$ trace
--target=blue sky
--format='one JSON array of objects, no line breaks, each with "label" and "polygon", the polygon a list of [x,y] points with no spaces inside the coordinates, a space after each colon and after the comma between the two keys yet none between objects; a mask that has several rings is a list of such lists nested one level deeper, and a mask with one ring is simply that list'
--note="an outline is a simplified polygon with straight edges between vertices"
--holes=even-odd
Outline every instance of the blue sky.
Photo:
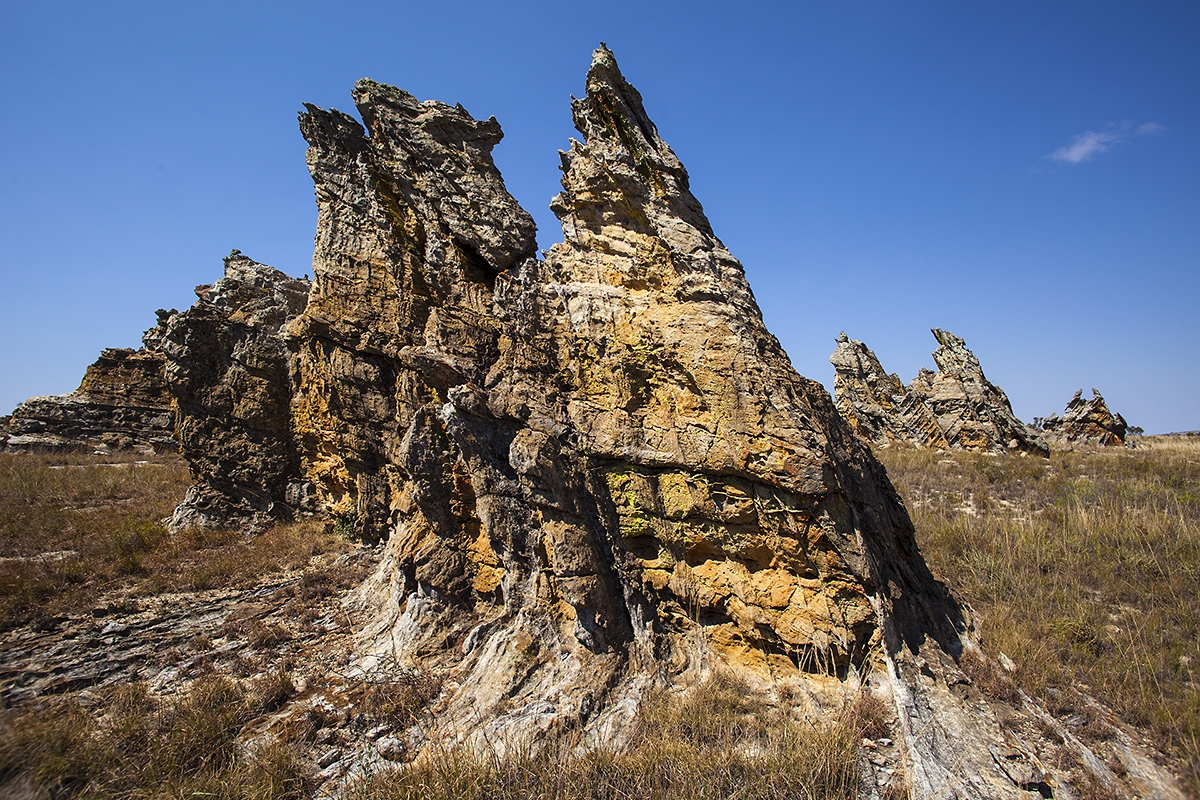
[{"label": "blue sky", "polygon": [[295,275],[309,273],[316,213],[295,116],[303,102],[353,111],[348,91],[364,75],[500,120],[507,136],[494,153],[510,189],[537,220],[543,249],[562,237],[547,203],[558,188],[557,154],[571,135],[568,95],[580,95],[592,48],[607,41],[664,136],[687,166],[716,232],[744,264],[767,320],[802,374],[832,385],[828,356],[840,330],[866,342],[905,382],[931,361],[933,326],[963,335],[1024,420],[1061,410],[1076,389],[1097,386],[1115,409],[1150,432],[1200,428],[1200,4],[1072,2],[707,3],[703,2],[507,3],[69,3],[0,1],[0,338],[0,414],[30,395],[69,392],[104,346],[136,346],[158,307],[188,307],[195,285],[214,281],[231,247]]}]

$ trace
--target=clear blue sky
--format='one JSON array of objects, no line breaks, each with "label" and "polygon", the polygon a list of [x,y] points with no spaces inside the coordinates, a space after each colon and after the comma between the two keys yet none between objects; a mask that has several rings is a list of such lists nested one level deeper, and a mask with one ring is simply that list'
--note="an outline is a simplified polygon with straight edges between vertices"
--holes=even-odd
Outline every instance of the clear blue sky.
[{"label": "clear blue sky", "polygon": [[562,237],[546,205],[558,187],[557,154],[571,135],[568,95],[581,95],[591,50],[607,41],[662,132],[684,162],[718,235],[744,264],[766,317],[801,373],[831,385],[830,353],[840,330],[866,342],[905,382],[931,361],[934,325],[963,335],[1024,420],[1061,410],[1076,388],[1097,386],[1115,409],[1150,432],[1200,428],[1200,3],[1009,2],[745,3],[665,2],[544,3],[494,2],[65,3],[0,1],[0,338],[0,413],[31,395],[70,392],[103,346],[136,346],[158,307],[188,307],[194,285],[214,281],[231,247],[297,276],[309,272],[316,212],[295,117],[303,101],[353,111],[348,91],[364,75],[499,119],[507,136],[494,153],[511,191],[536,218],[543,249]]}]

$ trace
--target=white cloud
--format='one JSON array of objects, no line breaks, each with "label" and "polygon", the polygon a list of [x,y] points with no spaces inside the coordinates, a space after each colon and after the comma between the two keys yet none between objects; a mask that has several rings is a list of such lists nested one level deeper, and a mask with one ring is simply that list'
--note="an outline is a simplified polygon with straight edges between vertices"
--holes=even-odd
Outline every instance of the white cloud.
[{"label": "white cloud", "polygon": [[1118,123],[1109,123],[1102,132],[1088,131],[1073,137],[1067,144],[1051,153],[1047,158],[1072,164],[1079,164],[1090,160],[1097,155],[1108,152],[1116,145],[1126,141],[1132,137],[1162,133],[1167,130],[1165,126],[1153,121],[1139,124],[1129,121]]}]

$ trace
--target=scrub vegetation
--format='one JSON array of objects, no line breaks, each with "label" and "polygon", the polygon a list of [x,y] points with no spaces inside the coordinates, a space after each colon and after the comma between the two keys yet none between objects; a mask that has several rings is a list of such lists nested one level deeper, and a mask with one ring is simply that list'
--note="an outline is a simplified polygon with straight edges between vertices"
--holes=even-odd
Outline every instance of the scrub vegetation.
[{"label": "scrub vegetation", "polygon": [[1200,439],[1192,437],[1138,437],[1136,447],[1055,452],[1049,459],[895,448],[877,451],[913,517],[919,545],[937,575],[975,608],[985,651],[995,658],[1002,652],[1016,664],[1013,681],[1073,726],[1084,739],[1109,735],[1083,694],[1090,694],[1109,705],[1126,721],[1147,731],[1153,743],[1183,760],[1185,786],[1200,797]]},{"label": "scrub vegetation", "polygon": [[344,546],[342,539],[313,522],[280,526],[256,538],[225,530],[196,530],[170,537],[162,523],[192,482],[185,462],[177,456],[136,457],[0,453],[0,631],[29,623],[48,628],[63,614],[84,610],[103,593],[122,589],[131,599],[171,591],[197,591],[238,586],[261,580],[264,576],[301,566],[318,553]]},{"label": "scrub vegetation", "polygon": [[[1181,762],[1187,791],[1200,797],[1200,440],[1146,437],[1134,449],[1058,452],[1049,459],[893,448],[879,452],[914,519],[921,549],[937,574],[974,607],[983,648],[994,665],[1002,652],[1016,665],[1011,674],[977,669],[977,683],[996,678],[991,694],[1017,696],[1017,688],[1041,700],[1085,741],[1112,735],[1086,696],[1098,697]],[[772,705],[726,674],[683,692],[654,694],[638,713],[630,739],[620,748],[581,748],[581,731],[552,729],[535,748],[518,744],[498,750],[448,746],[408,765],[382,763],[347,788],[349,798],[372,800],[387,798],[569,800],[621,798],[851,798],[859,791],[858,749],[864,736],[878,736],[887,712],[864,698],[817,726],[790,717],[787,702]],[[53,629],[55,615],[80,612],[103,598],[238,587],[304,566],[314,554],[351,546],[315,522],[283,526],[256,538],[220,531],[169,536],[160,523],[190,482],[185,465],[176,458],[131,459],[0,454],[0,620],[6,629],[24,625]],[[317,770],[303,749],[331,722],[277,714],[296,692],[286,660],[251,677],[202,670],[179,694],[162,696],[141,683],[27,702],[0,712],[0,788],[37,797],[198,797],[282,799],[313,796]],[[363,684],[352,692],[363,726],[388,722],[399,731],[418,721],[438,692],[437,683],[413,674],[396,685]],[[323,574],[298,579],[292,593],[344,591],[354,580],[320,584]],[[270,627],[246,632],[253,647],[270,649]]]},{"label": "scrub vegetation", "polygon": [[733,676],[718,675],[683,693],[657,693],[640,707],[629,746],[620,750],[580,747],[578,731],[553,731],[534,749],[528,747],[488,748],[479,753],[461,745],[437,751],[412,765],[368,778],[350,795],[357,800],[617,800],[625,798],[711,800],[720,798],[825,800],[858,798],[860,775],[856,757],[863,734],[881,726],[880,711],[867,694],[820,726],[789,717],[786,709],[769,706]]}]

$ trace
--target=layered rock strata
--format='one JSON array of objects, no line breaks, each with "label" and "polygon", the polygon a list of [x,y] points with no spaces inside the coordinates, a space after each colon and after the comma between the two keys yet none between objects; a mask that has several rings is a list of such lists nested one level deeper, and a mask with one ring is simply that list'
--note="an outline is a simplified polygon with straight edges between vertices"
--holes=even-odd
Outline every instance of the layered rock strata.
[{"label": "layered rock strata", "polygon": [[86,450],[100,452],[135,450],[147,453],[174,451],[174,413],[164,377],[165,361],[159,347],[162,332],[174,312],[159,310],[157,325],[144,333],[142,349],[106,348],[95,362],[88,367],[78,389],[65,395],[30,398],[16,408],[8,421],[5,449],[16,451],[57,451]]},{"label": "layered rock strata", "polygon": [[830,360],[835,368],[834,394],[836,407],[855,432],[873,445],[885,447],[896,442],[905,442],[921,447],[950,448],[949,444],[929,406],[920,397],[909,394],[896,374],[887,374],[874,353],[863,342],[850,339],[842,332]]},{"label": "layered rock strata", "polygon": [[[798,375],[763,320],[741,266],[714,234],[680,164],[604,46],[593,55],[585,97],[572,103],[574,123],[585,139],[561,154],[563,191],[551,201],[565,238],[538,261],[533,220],[508,193],[490,155],[502,134],[496,121],[364,79],[353,92],[365,127],[346,114],[308,106],[300,118],[319,211],[312,287],[233,251],[217,284],[197,288],[198,302],[148,339],[166,360],[165,380],[178,412],[179,441],[197,479],[171,525],[265,525],[316,504],[345,532],[384,544],[379,568],[349,603],[362,624],[353,656],[362,675],[380,669],[434,673],[443,689],[429,718],[394,736],[396,754],[451,741],[502,747],[569,725],[589,743],[618,748],[646,691],[689,682],[718,667],[736,670],[757,688],[814,717],[837,710],[865,690],[892,704],[863,797],[905,791],[922,798],[1016,798],[1051,789],[1056,751],[1035,706],[988,702],[958,665],[984,661],[971,641],[969,615],[930,574],[917,548],[909,516],[884,471],[820,385]],[[953,445],[1022,440],[997,408],[1009,406],[958,338],[939,331],[938,372],[903,390],[862,344],[841,338],[837,363],[858,374],[842,411],[866,404],[891,412],[904,393],[926,405],[909,409],[913,430]],[[1080,743],[1056,739],[1111,789],[1129,788]],[[903,431],[878,414],[852,427],[884,438]]]},{"label": "layered rock strata", "polygon": [[1082,400],[1082,389],[1078,390],[1068,404],[1062,417],[1054,414],[1042,420],[1041,427],[1044,434],[1053,444],[1064,445],[1123,446],[1126,440],[1127,424],[1122,415],[1111,412],[1101,394],[1093,387],[1091,400]]},{"label": "layered rock strata", "polygon": [[191,308],[172,317],[161,334],[161,351],[166,360],[165,379],[178,414],[177,431],[180,451],[188,461],[196,482],[169,520],[169,527],[176,531],[191,527],[235,526],[260,527],[287,518],[309,505],[307,484],[302,480],[291,424],[290,355],[279,333],[284,324],[304,310],[310,284],[253,261],[235,249],[224,261],[224,276],[214,284],[196,288],[198,300]]},{"label": "layered rock strata", "polygon": [[617,743],[644,691],[721,664],[763,681],[795,682],[823,703],[838,705],[865,680],[894,702],[906,770],[920,797],[1019,797],[1023,788],[996,753],[1006,739],[994,715],[959,687],[970,684],[956,665],[968,626],[964,612],[929,573],[914,542],[912,524],[883,470],[839,415],[823,387],[798,375],[764,324],[741,266],[715,236],[680,163],[603,47],[588,72],[586,97],[571,104],[576,126],[586,139],[562,154],[563,190],[552,202],[566,239],[536,261],[533,223],[506,191],[489,153],[501,136],[496,123],[365,80],[353,92],[366,129],[345,114],[310,107],[301,117],[319,209],[313,286],[306,311],[284,329],[294,360],[292,414],[302,465],[322,504],[348,530],[387,540],[380,571],[357,593],[357,608],[373,620],[362,632],[361,666],[395,662],[441,675],[445,687],[428,729],[410,731],[412,748],[446,736],[496,744],[562,724],[579,725],[591,742]]},{"label": "layered rock strata", "polygon": [[963,339],[947,331],[932,329],[940,347],[932,353],[938,372],[924,369],[904,388],[895,374],[887,375],[873,352],[861,342],[849,339],[843,332],[830,359],[835,368],[835,392],[838,409],[856,433],[878,447],[901,441],[921,447],[938,447],[995,452],[1017,451],[1046,456],[1050,449],[1037,430],[1017,419],[1003,390],[988,381],[976,356],[967,348]]}]

